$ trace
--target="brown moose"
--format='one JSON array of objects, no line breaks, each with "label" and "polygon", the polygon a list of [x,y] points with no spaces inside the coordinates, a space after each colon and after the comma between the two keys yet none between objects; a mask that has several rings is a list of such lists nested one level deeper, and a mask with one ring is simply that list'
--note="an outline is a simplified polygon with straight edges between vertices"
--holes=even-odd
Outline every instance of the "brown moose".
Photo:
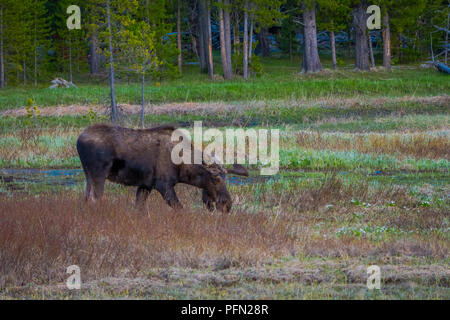
[{"label": "brown moose", "polygon": [[218,164],[206,165],[205,163],[199,164],[183,164],[175,165],[171,159],[171,153],[175,143],[171,141],[171,136],[175,128],[170,126],[164,126],[147,129],[132,129],[103,124],[97,124],[86,128],[79,137],[77,141],[77,149],[86,178],[86,184],[85,199],[95,201],[100,199],[103,195],[105,180],[129,186],[137,186],[136,201],[137,208],[143,206],[150,193],[155,188],[172,208],[182,208],[174,189],[175,184],[183,183],[195,186],[202,189],[202,198],[203,202],[209,210],[214,210],[214,203],[218,210],[229,212],[232,205],[232,199],[227,189],[225,180],[227,173],[248,176],[248,171],[240,165],[234,165],[232,169],[227,170]]}]

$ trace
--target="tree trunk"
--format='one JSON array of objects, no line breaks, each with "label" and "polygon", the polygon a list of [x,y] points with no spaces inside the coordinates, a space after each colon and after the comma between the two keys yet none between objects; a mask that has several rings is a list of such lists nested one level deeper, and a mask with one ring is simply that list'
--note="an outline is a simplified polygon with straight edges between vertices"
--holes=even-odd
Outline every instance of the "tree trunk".
[{"label": "tree trunk", "polygon": [[192,33],[191,38],[192,42],[191,47],[192,45],[192,50],[196,56],[199,61],[200,61],[200,57],[198,47],[197,35],[193,35]]},{"label": "tree trunk", "polygon": [[[220,6],[218,9],[219,18],[220,38],[220,44],[221,58],[224,76],[225,79],[225,75],[227,68],[228,70],[227,64],[226,49],[225,38],[225,34],[224,17],[223,10]],[[219,0],[219,4],[222,4],[223,2]]]},{"label": "tree trunk", "polygon": [[177,17],[177,44],[179,52],[178,57],[178,66],[180,74],[182,73],[182,53],[181,34],[181,0],[178,0]]},{"label": "tree trunk", "polygon": [[331,31],[330,35],[331,47],[332,57],[333,69],[337,69],[337,65],[336,50],[335,32],[333,31]]},{"label": "tree trunk", "polygon": [[[220,44],[221,58],[223,70],[224,79],[231,79],[231,73],[227,72],[230,70],[228,65],[227,48],[226,41],[226,37],[225,33],[226,33],[225,27],[224,16],[224,11],[220,6],[218,9],[219,15],[220,37]],[[218,3],[223,4],[222,0]]]},{"label": "tree trunk", "polygon": [[261,48],[261,55],[264,57],[268,57],[270,54],[270,46],[268,37],[268,33],[267,29],[263,28],[260,29],[259,38],[259,44]]},{"label": "tree trunk", "polygon": [[213,60],[212,47],[212,41],[211,20],[211,5],[208,0],[207,2],[206,0],[206,8],[207,8],[206,12],[207,16],[206,15],[207,29],[207,52],[208,72],[209,76],[212,81],[214,78]]},{"label": "tree trunk", "polygon": [[192,8],[190,11],[190,15],[188,17],[188,24],[187,29],[189,33],[191,40],[191,49],[197,58],[198,62],[200,58],[198,51],[198,43],[197,45],[198,39],[198,22],[197,18],[198,12]]},{"label": "tree trunk", "polygon": [[391,70],[391,37],[390,28],[389,15],[386,11],[386,13],[383,17],[383,29],[382,33],[383,41],[383,65],[387,70]]},{"label": "tree trunk", "polygon": [[374,57],[372,41],[370,33],[370,31],[369,30],[368,36],[369,52],[370,59],[372,68],[375,68],[375,61]]},{"label": "tree trunk", "polygon": [[227,77],[224,78],[228,79],[232,77],[232,66],[231,45],[231,26],[230,15],[230,11],[228,7],[230,3],[229,4],[229,0],[224,0],[225,9],[224,10],[224,19],[225,39],[226,51],[227,65],[228,69],[226,73],[227,73]]},{"label": "tree trunk", "polygon": [[77,53],[76,57],[77,65],[77,72],[79,75],[80,71],[80,48],[81,47],[77,46]]},{"label": "tree trunk", "polygon": [[[200,61],[200,69],[201,73],[207,73],[207,65],[205,51],[206,53],[205,47],[203,19],[202,15],[202,11],[199,7],[198,24],[198,50]],[[200,3],[199,6],[200,8]]]},{"label": "tree trunk", "polygon": [[34,86],[37,86],[37,29],[36,12],[34,15]]},{"label": "tree trunk", "polygon": [[4,61],[4,57],[3,28],[3,8],[1,4],[0,5],[0,88],[4,88],[5,86],[5,80]]},{"label": "tree trunk", "polygon": [[239,27],[239,15],[237,11],[235,11],[234,16],[235,19],[233,27],[233,38],[234,52],[237,52],[238,50],[237,48],[240,42]]},{"label": "tree trunk", "polygon": [[26,64],[25,59],[24,57],[23,64],[23,84],[26,85]]},{"label": "tree trunk", "polygon": [[70,30],[69,32],[69,82],[73,83],[72,82],[72,44]]},{"label": "tree trunk", "polygon": [[253,33],[254,23],[252,18],[250,21],[249,42],[248,45],[248,59],[249,63],[251,63],[253,48]]},{"label": "tree trunk", "polygon": [[[433,33],[430,33],[430,48],[432,60],[433,64],[435,61],[434,53],[433,44]],[[400,53],[401,55],[401,50],[400,49]],[[400,62],[401,60],[401,56],[400,57]],[[401,43],[401,38],[400,41]]]},{"label": "tree trunk", "polygon": [[289,35],[289,57],[291,64],[293,61],[293,45],[292,32],[290,32]]},{"label": "tree trunk", "polygon": [[209,76],[211,80],[214,78],[213,71],[212,43],[211,30],[210,11],[209,4],[209,0],[199,0],[199,8],[200,24],[203,42],[204,59],[206,66],[207,71]]},{"label": "tree trunk", "polygon": [[37,51],[36,53],[37,49],[35,46],[34,55],[34,86],[37,86]]},{"label": "tree trunk", "polygon": [[143,49],[143,54],[142,73],[142,81],[141,86],[142,84],[141,92],[142,96],[141,115],[141,128],[144,128],[145,123],[144,119],[145,113],[145,49]]},{"label": "tree trunk", "polygon": [[303,11],[304,33],[304,44],[303,67],[303,72],[308,73],[313,73],[321,71],[322,67],[319,56],[318,51],[317,38],[316,19],[314,3],[309,7],[306,6],[304,1],[303,3]]},{"label": "tree trunk", "polygon": [[369,70],[369,52],[368,48],[367,25],[366,27],[367,19],[367,12],[366,14],[367,2],[363,0],[353,11],[353,23],[355,30],[355,45],[356,61],[355,68],[362,70]]},{"label": "tree trunk", "polygon": [[348,25],[347,33],[348,39],[348,57],[350,58],[352,55],[352,26],[350,22]]},{"label": "tree trunk", "polygon": [[92,34],[90,38],[90,49],[89,47],[90,53],[90,73],[91,75],[95,75],[99,73],[98,45],[97,30],[93,30]]},{"label": "tree trunk", "polygon": [[246,10],[248,8],[245,8],[244,15],[244,22],[243,49],[243,75],[244,79],[248,79],[248,14]]},{"label": "tree trunk", "polygon": [[445,48],[445,63],[448,67],[448,44],[449,32],[450,16],[450,12],[449,14],[447,10],[447,29],[446,33]]},{"label": "tree trunk", "polygon": [[110,72],[110,84],[111,106],[111,119],[113,123],[116,123],[118,119],[115,93],[114,80],[114,60],[113,56],[112,37],[111,18],[110,13],[110,9],[109,0],[106,2],[107,10],[107,25],[109,34],[108,37],[109,52]]}]

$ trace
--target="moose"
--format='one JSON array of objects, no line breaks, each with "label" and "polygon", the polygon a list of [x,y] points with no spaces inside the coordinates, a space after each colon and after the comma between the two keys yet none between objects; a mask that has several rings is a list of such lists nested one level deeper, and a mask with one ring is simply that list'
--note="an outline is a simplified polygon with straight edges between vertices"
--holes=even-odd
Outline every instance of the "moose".
[{"label": "moose", "polygon": [[248,172],[243,166],[235,164],[232,168],[227,170],[218,163],[206,164],[204,160],[199,164],[174,164],[171,158],[171,153],[175,143],[171,141],[172,134],[176,128],[172,126],[162,126],[145,129],[133,129],[105,124],[96,124],[85,129],[78,138],[76,145],[86,179],[85,200],[97,201],[103,196],[105,180],[128,186],[136,186],[136,208],[142,207],[153,189],[157,190],[171,208],[180,209],[182,206],[174,190],[174,186],[179,183],[191,185],[202,189],[202,200],[205,206],[212,212],[215,208],[223,212],[230,212],[232,205],[232,200],[226,185],[226,174],[248,176]]}]

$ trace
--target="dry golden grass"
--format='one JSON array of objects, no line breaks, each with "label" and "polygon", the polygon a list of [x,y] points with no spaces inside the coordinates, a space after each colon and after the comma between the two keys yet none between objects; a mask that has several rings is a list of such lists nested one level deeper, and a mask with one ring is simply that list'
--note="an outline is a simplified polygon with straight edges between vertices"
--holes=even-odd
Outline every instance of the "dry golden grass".
[{"label": "dry golden grass", "polygon": [[[410,193],[408,187],[385,184],[375,187],[371,185],[366,181],[359,181],[344,183],[343,179],[334,174],[330,173],[319,186],[307,188],[303,185],[299,184],[290,185],[289,188],[276,188],[261,193],[258,200],[260,204],[265,204],[265,211],[270,212],[286,219],[299,222],[296,226],[305,231],[315,233],[307,229],[320,224],[324,224],[326,234],[327,228],[334,231],[341,225],[357,224],[362,225],[366,224],[395,227],[406,231],[411,230],[427,230],[445,227],[448,219],[448,212],[443,208],[422,206],[420,199]],[[255,186],[245,186],[234,192],[234,197],[243,205],[254,201]],[[356,199],[360,205],[351,203]],[[256,211],[263,208],[256,207]],[[355,213],[359,215],[355,218]]]},{"label": "dry golden grass", "polygon": [[1,136],[0,140],[3,139],[3,142],[0,146],[0,159],[6,162],[13,163],[16,161],[32,158],[65,159],[73,158],[78,156],[75,146],[76,137],[81,133],[81,129],[63,128],[63,127],[51,130],[38,128],[28,127],[30,128],[22,128],[12,133],[5,134]]},{"label": "dry golden grass", "polygon": [[213,215],[203,210],[195,212],[188,209],[177,212],[168,209],[165,203],[159,199],[151,203],[151,214],[134,211],[130,197],[109,197],[99,205],[86,205],[80,197],[67,195],[62,196],[16,198],[2,197],[0,201],[0,287],[7,285],[24,285],[31,282],[38,283],[49,283],[62,280],[65,275],[63,269],[72,264],[78,264],[86,278],[125,274],[134,275],[151,267],[179,266],[183,267],[247,265],[254,265],[260,262],[266,262],[274,257],[289,254],[295,240],[289,236],[290,221],[273,219],[270,214],[261,213],[256,215],[239,214],[229,215],[216,213]]},{"label": "dry golden grass", "polygon": [[361,134],[323,134],[319,132],[299,132],[295,134],[297,146],[305,148],[316,149],[325,149],[343,151],[347,151],[354,150],[362,153],[383,154],[390,154],[404,156],[410,156],[419,158],[440,159],[450,159],[450,138],[446,135],[441,135],[425,133],[408,133],[404,134],[400,133],[384,134],[375,133]]},{"label": "dry golden grass", "polygon": [[[92,281],[110,277],[136,278],[145,276],[155,268],[208,269],[212,270],[258,268],[278,263],[287,257],[323,259],[349,259],[385,263],[394,257],[402,257],[403,262],[418,258],[441,262],[448,257],[449,243],[445,235],[428,232],[432,228],[441,228],[447,216],[445,211],[437,208],[417,206],[417,200],[403,189],[391,187],[376,190],[363,183],[359,185],[344,185],[341,180],[332,175],[320,186],[311,188],[297,187],[264,191],[258,201],[252,186],[232,191],[235,203],[232,214],[210,213],[200,207],[200,192],[192,187],[180,186],[176,189],[186,209],[179,211],[170,210],[158,194],[152,193],[144,213],[133,209],[133,190],[122,194],[108,192],[101,204],[90,205],[83,202],[81,195],[72,193],[56,195],[25,196],[17,194],[11,197],[0,196],[0,289],[33,285],[50,285],[64,282],[67,277],[66,268],[73,263],[81,267],[83,281]],[[336,231],[343,226],[360,226],[367,225],[402,229],[405,233],[398,235],[382,234],[380,239],[374,240],[369,237],[337,236]],[[350,201],[355,197],[362,201],[370,201],[370,207],[353,206]],[[385,207],[388,201],[395,201],[396,207]]]},{"label": "dry golden grass", "polygon": [[[369,98],[365,97],[345,98],[338,98],[333,96],[315,99],[304,99],[284,100],[262,101],[252,100],[245,103],[239,102],[232,103],[228,102],[182,102],[147,105],[145,109],[145,114],[214,114],[238,110],[242,111],[251,108],[263,108],[267,106],[280,106],[302,108],[315,106],[326,107],[350,108],[368,105],[382,107],[388,104],[416,103],[440,105],[450,105],[450,99],[448,95],[443,95],[439,96],[425,97],[408,96],[391,98],[387,97]],[[59,106],[43,107],[40,110],[40,116],[87,115],[91,110],[100,114],[104,114],[108,112],[108,107],[97,105],[57,105]],[[141,110],[141,105],[129,104],[119,104],[120,113],[127,115],[140,114]],[[0,115],[18,117],[27,115],[27,109],[25,107],[21,108],[1,111]]]},{"label": "dry golden grass", "polygon": [[[395,133],[384,134],[376,133],[325,133],[306,131],[287,131],[283,136],[281,143],[281,149],[304,149],[342,151],[355,151],[362,154],[383,155],[393,155],[401,161],[411,157],[418,159],[450,160],[450,140],[447,131],[437,132]],[[43,129],[30,127],[21,129],[13,133],[5,133],[0,136],[0,159],[5,167],[29,167],[28,162],[34,167],[79,167],[78,156],[75,146],[76,139],[81,132],[82,128],[65,128]]]}]

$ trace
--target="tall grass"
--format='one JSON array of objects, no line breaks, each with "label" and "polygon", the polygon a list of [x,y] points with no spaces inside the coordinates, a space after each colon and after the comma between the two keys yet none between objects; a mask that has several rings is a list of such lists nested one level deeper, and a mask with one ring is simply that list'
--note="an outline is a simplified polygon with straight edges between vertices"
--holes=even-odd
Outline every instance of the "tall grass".
[{"label": "tall grass", "polygon": [[100,205],[92,206],[85,205],[80,197],[65,196],[35,197],[22,199],[2,197],[0,204],[0,287],[15,285],[24,285],[31,282],[44,284],[64,281],[66,267],[73,264],[80,266],[84,278],[143,274],[149,267],[160,267],[177,266],[194,268],[211,266],[219,268],[222,264],[238,266],[252,265],[289,253],[293,246],[293,240],[290,236],[290,221],[273,219],[270,215],[263,213],[256,215],[237,214],[231,215],[185,210],[178,212],[170,211],[162,201],[153,202],[150,214],[133,210],[132,201],[121,198],[109,198]]},{"label": "tall grass", "polygon": [[[349,151],[354,150],[362,153],[385,154],[390,154],[398,156],[412,156],[418,158],[441,159],[450,159],[450,139],[447,134],[428,134],[424,133],[404,134],[395,133],[385,134],[369,133],[371,134],[349,134],[310,132],[303,131],[294,134],[296,146],[311,149],[327,149],[343,151]],[[286,144],[289,144],[289,137],[287,139]]]},{"label": "tall grass", "polygon": [[[322,183],[314,184],[292,182],[288,187],[284,181],[267,184],[230,188],[235,204],[232,214],[210,213],[200,208],[200,193],[192,188],[180,187],[176,189],[187,209],[171,211],[159,195],[153,194],[145,211],[133,210],[133,193],[117,194],[108,193],[104,200],[96,205],[84,204],[81,195],[71,193],[35,196],[0,196],[0,289],[38,285],[50,285],[64,282],[67,277],[66,268],[74,263],[80,267],[83,282],[111,277],[148,277],[148,272],[157,268],[205,269],[214,270],[253,268],[281,263],[285,259],[302,259],[306,262],[313,258],[328,259],[356,257],[359,261],[364,258],[383,261],[386,257],[402,255],[403,259],[427,258],[442,262],[448,255],[448,227],[445,223],[447,208],[440,209],[435,205],[421,206],[418,198],[405,189],[392,186],[375,187],[363,181],[349,183],[331,174]],[[318,278],[325,282],[328,274],[321,269]],[[426,275],[427,280],[434,275]]]},{"label": "tall grass", "polygon": [[[283,132],[280,148],[280,160],[281,168],[290,169],[327,170],[331,169],[346,170],[408,170],[412,171],[447,172],[450,168],[449,150],[450,142],[446,132],[398,133],[379,134],[375,133],[325,133],[305,131],[289,131]],[[7,168],[68,168],[81,167],[75,145],[76,139],[81,132],[80,128],[69,128],[61,127],[53,129],[27,127],[0,135],[0,167]]]}]

